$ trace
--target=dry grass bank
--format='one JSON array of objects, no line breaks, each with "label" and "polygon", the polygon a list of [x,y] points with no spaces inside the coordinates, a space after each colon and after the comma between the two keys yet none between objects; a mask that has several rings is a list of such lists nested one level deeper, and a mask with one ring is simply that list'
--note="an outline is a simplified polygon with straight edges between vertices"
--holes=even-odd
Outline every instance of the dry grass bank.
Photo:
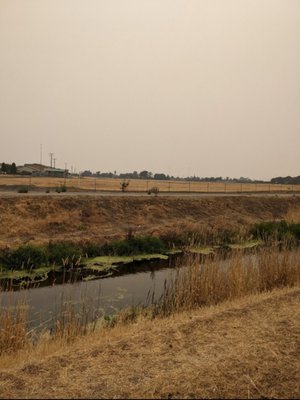
[{"label": "dry grass bank", "polygon": [[113,329],[81,338],[70,344],[58,341],[41,345],[34,351],[20,353],[16,356],[0,359],[0,398],[7,398],[270,398],[300,398],[300,288],[278,290],[258,295],[253,295],[216,306],[204,308],[153,321],[140,319],[134,325],[120,326]]},{"label": "dry grass bank", "polygon": [[184,232],[201,232],[216,237],[226,230],[241,235],[252,224],[264,220],[295,219],[300,220],[300,198],[291,196],[286,198],[268,197],[179,198],[173,197],[117,197],[69,196],[60,198],[48,196],[40,198],[20,195],[14,197],[0,198],[0,246],[15,246],[25,243],[42,243],[51,240],[66,240],[75,241],[88,240],[101,242],[125,237],[130,228],[136,235],[149,235],[173,237]]}]

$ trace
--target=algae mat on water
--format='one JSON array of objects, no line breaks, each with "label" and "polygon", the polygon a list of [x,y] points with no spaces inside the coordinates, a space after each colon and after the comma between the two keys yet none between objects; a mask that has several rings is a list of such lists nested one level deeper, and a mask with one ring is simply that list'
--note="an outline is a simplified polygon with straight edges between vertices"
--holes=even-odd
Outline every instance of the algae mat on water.
[{"label": "algae mat on water", "polygon": [[166,260],[170,257],[168,255],[160,254],[139,254],[141,255],[127,256],[101,256],[89,259],[85,262],[84,269],[88,269],[96,271],[104,271],[116,266],[120,264],[129,264],[135,261],[144,261],[142,260],[148,261],[157,259],[158,260]]}]

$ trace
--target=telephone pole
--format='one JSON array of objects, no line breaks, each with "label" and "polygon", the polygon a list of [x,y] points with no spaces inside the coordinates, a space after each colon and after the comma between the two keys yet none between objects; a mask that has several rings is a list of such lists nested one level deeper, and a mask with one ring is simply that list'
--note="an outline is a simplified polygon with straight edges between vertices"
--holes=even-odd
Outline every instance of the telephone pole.
[{"label": "telephone pole", "polygon": [[49,153],[50,159],[50,166],[52,169],[52,162],[54,154],[55,153]]},{"label": "telephone pole", "polygon": [[42,164],[42,144],[40,144],[40,164]]}]

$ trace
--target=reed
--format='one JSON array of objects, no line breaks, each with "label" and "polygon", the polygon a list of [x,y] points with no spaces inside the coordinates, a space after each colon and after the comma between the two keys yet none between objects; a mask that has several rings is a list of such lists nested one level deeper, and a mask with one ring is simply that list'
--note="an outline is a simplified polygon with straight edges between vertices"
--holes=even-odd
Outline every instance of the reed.
[{"label": "reed", "polygon": [[134,307],[121,311],[116,315],[108,318],[98,315],[95,307],[83,298],[80,307],[76,306],[67,298],[62,298],[60,306],[60,317],[51,322],[51,329],[46,336],[42,334],[46,331],[40,328],[40,333],[27,331],[28,319],[26,309],[23,304],[15,309],[0,309],[0,355],[4,353],[11,353],[32,344],[32,336],[36,339],[48,337],[50,332],[50,340],[61,339],[71,341],[77,337],[87,335],[97,329],[105,329],[134,322],[141,317],[147,319],[159,318],[201,307],[215,305],[228,300],[233,300],[249,295],[270,291],[276,288],[290,287],[300,285],[300,249],[296,248],[291,251],[287,249],[283,250],[275,246],[267,248],[260,248],[245,254],[239,252],[229,257],[224,255],[212,256],[205,258],[194,255],[187,256],[182,265],[175,267],[175,274],[170,280],[165,282],[163,295],[158,301],[154,301],[154,293],[148,293],[149,304],[148,308]]},{"label": "reed", "polygon": [[24,305],[20,305],[14,309],[0,309],[0,355],[12,353],[24,347],[28,343],[27,320],[27,309]]},{"label": "reed", "polygon": [[272,290],[276,288],[291,287],[300,283],[300,250],[296,249],[292,251],[284,250],[281,251],[277,248],[272,247],[259,250],[252,254],[245,256],[240,253],[226,259],[220,257],[215,260],[211,260],[202,264],[196,261],[195,258],[187,259],[185,267],[178,268],[174,278],[165,283],[164,293],[159,301],[152,305],[154,317],[159,316],[166,316],[184,310],[189,310],[198,307],[214,305],[227,300],[232,300],[244,296]]}]

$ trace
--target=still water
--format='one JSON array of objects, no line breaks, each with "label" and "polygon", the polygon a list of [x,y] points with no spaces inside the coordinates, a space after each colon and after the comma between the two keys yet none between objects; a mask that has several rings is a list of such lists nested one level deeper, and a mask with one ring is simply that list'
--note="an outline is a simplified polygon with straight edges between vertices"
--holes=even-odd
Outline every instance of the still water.
[{"label": "still water", "polygon": [[50,282],[42,282],[43,286],[29,289],[25,289],[14,291],[4,291],[0,292],[0,307],[13,307],[19,304],[23,304],[28,307],[29,319],[29,327],[34,328],[38,327],[42,328],[51,327],[56,320],[62,315],[62,311],[69,305],[77,315],[84,314],[91,321],[95,318],[103,316],[113,315],[119,310],[133,306],[145,306],[160,298],[163,292],[166,281],[170,281],[175,274],[174,260],[170,260],[148,261],[132,267],[123,275],[88,281],[77,280],[75,283],[60,283],[62,276],[58,274],[55,284],[50,285]]}]

